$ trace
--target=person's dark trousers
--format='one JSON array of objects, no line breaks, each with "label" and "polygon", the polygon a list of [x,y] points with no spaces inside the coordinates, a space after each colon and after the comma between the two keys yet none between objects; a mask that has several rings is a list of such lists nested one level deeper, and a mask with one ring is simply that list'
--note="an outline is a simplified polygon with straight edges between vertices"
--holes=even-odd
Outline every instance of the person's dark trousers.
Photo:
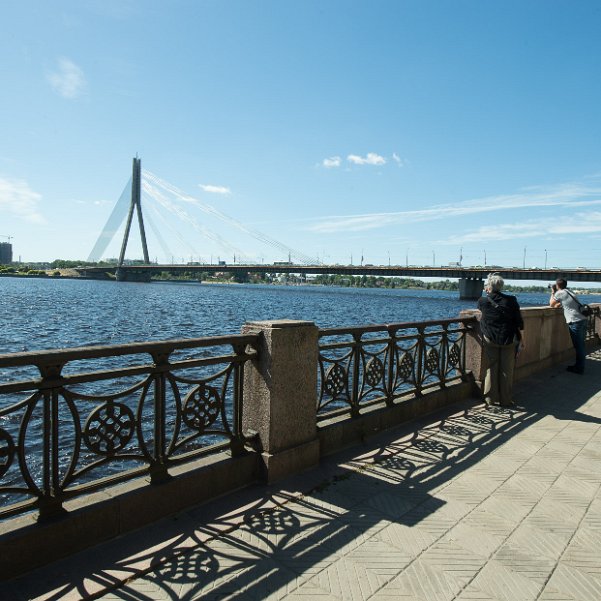
[{"label": "person's dark trousers", "polygon": [[576,354],[576,361],[574,367],[574,371],[581,373],[585,372],[584,371],[586,355],[585,346],[585,340],[587,325],[587,320],[581,320],[575,322],[569,323],[568,326],[571,338]]},{"label": "person's dark trousers", "polygon": [[507,345],[498,345],[484,338],[484,344],[487,360],[487,365],[484,382],[483,393],[485,402],[489,405],[494,404],[498,404],[502,406],[508,406],[513,405],[512,392],[514,373],[516,359],[515,352],[516,348],[514,342]]}]

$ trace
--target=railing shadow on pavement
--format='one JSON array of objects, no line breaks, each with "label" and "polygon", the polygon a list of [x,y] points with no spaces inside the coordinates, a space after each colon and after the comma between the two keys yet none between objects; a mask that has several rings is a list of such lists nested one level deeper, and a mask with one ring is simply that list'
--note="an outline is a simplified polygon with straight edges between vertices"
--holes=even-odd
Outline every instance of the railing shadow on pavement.
[{"label": "railing shadow on pavement", "polygon": [[[376,535],[393,522],[404,532],[444,511],[445,502],[432,494],[533,424],[549,415],[561,420],[601,423],[601,419],[579,410],[599,389],[599,379],[594,376],[601,373],[601,350],[588,357],[586,378],[551,370],[516,385],[516,398],[521,405],[514,409],[489,408],[468,403],[446,409],[373,438],[361,449],[355,448],[338,455],[335,461],[321,470],[319,479],[302,494],[288,493],[277,487],[252,488],[180,516],[179,520],[170,520],[168,528],[147,529],[143,534],[103,545],[103,560],[94,549],[86,553],[104,567],[91,573],[55,573],[52,583],[36,578],[13,583],[17,594],[26,586],[28,595],[46,593],[45,599],[61,599],[69,593],[78,593],[83,598],[96,598],[118,587],[118,599],[148,599],[135,584],[143,580],[146,590],[160,591],[162,598],[181,599],[261,599],[275,593],[277,598],[299,587],[326,568],[328,563],[350,556],[369,538],[374,545],[385,544]],[[390,564],[398,571],[412,560],[399,541],[385,546]],[[282,483],[289,490],[299,489],[308,479],[301,475]],[[440,525],[432,524],[430,535],[436,537]],[[554,379],[551,393],[549,377]],[[111,553],[115,559],[107,562]]]}]

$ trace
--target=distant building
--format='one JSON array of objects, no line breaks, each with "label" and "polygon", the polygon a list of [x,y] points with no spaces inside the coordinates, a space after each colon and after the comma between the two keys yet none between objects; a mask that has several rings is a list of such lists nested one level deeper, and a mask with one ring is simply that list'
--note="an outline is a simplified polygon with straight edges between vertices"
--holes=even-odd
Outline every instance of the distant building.
[{"label": "distant building", "polygon": [[0,242],[0,265],[8,265],[12,263],[12,244],[5,242]]}]

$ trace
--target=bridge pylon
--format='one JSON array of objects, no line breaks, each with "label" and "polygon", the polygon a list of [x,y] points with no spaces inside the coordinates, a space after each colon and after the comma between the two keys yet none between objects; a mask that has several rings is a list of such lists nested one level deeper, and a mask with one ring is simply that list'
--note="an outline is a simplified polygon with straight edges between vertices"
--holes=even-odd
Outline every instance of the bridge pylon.
[{"label": "bridge pylon", "polygon": [[121,269],[124,263],[125,254],[129,238],[134,211],[135,210],[137,215],[142,246],[145,264],[150,264],[145,231],[141,203],[141,159],[137,157],[133,158],[132,177],[131,198],[123,240],[120,253],[116,275],[118,280],[126,279],[125,274]]}]

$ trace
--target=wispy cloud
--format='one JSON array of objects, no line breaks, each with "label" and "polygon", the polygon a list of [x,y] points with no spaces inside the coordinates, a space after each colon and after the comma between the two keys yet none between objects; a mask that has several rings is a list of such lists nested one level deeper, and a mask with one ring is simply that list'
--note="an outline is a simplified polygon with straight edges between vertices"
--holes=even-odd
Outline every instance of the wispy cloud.
[{"label": "wispy cloud", "polygon": [[575,214],[561,219],[554,218],[534,219],[519,223],[489,225],[483,226],[475,230],[459,235],[452,236],[444,240],[437,241],[436,244],[444,244],[455,245],[491,241],[503,241],[524,238],[536,238],[554,236],[554,237],[575,234],[590,234],[601,233],[601,211],[592,211]]},{"label": "wispy cloud", "polygon": [[358,155],[350,154],[347,156],[347,160],[351,163],[357,165],[383,165],[388,161],[382,156],[372,152],[370,152],[364,157]]},{"label": "wispy cloud", "polygon": [[334,157],[330,157],[323,160],[322,165],[327,168],[336,168],[340,167],[342,160],[340,156],[332,156]]},{"label": "wispy cloud", "polygon": [[394,153],[393,152],[392,158],[395,163],[400,167],[403,166],[404,162],[403,161],[398,154]]},{"label": "wispy cloud", "polygon": [[577,184],[564,184],[549,188],[533,187],[512,195],[500,195],[471,200],[451,205],[436,205],[426,209],[397,212],[363,214],[348,216],[333,216],[326,218],[311,226],[307,229],[319,233],[331,233],[339,231],[356,231],[380,228],[393,225],[439,220],[475,214],[538,207],[566,207],[575,208],[601,205],[601,186],[589,186]]},{"label": "wispy cloud", "polygon": [[41,199],[41,195],[33,191],[29,186],[26,181],[2,178],[0,176],[0,213],[7,213],[33,223],[44,223],[45,221],[38,209],[38,204]]},{"label": "wispy cloud", "polygon": [[58,62],[58,69],[47,73],[47,79],[53,88],[58,94],[67,99],[76,99],[82,96],[85,92],[87,88],[87,84],[85,76],[81,68],[67,58],[61,58]]},{"label": "wispy cloud", "polygon": [[199,186],[203,191],[208,193],[215,194],[228,195],[232,193],[229,187],[213,185],[205,184],[199,184]]}]

